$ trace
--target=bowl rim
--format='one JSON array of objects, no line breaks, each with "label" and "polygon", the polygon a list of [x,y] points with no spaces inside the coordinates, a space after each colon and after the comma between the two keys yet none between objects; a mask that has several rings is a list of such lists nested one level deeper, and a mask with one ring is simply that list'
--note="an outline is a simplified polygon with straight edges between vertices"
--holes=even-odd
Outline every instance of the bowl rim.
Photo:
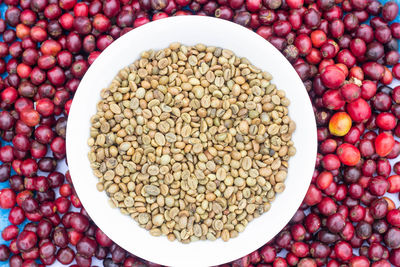
[{"label": "bowl rim", "polygon": [[[115,50],[128,39],[129,36],[137,35],[149,32],[156,27],[167,27],[171,24],[200,23],[211,23],[218,26],[231,28],[237,33],[242,34],[256,40],[264,42],[265,46],[279,54],[282,60],[282,64],[291,69],[287,70],[291,73],[295,72],[292,66],[280,52],[268,42],[256,33],[232,22],[212,17],[198,16],[193,15],[189,16],[179,16],[166,18],[148,23],[127,33],[116,40],[102,52],[90,67],[81,82],[75,95],[76,100],[72,101],[67,127],[66,142],[68,163],[72,181],[75,185],[75,189],[87,212],[96,224],[116,243],[126,250],[137,256],[153,262],[169,266],[186,266],[183,263],[164,256],[159,258],[153,256],[139,247],[132,251],[129,243],[114,234],[104,221],[100,220],[98,215],[91,205],[84,205],[90,202],[85,194],[86,189],[79,186],[79,162],[74,156],[77,150],[83,151],[87,151],[86,148],[78,148],[74,136],[74,131],[69,129],[74,129],[80,123],[75,122],[81,117],[78,111],[78,103],[82,104],[83,100],[79,98],[83,91],[89,88],[88,82],[93,79],[94,73]],[[317,153],[317,145],[316,124],[310,100],[302,82],[298,76],[294,83],[299,85],[303,95],[308,97],[302,100],[309,101],[304,104],[304,109],[307,114],[313,116],[306,121],[312,126],[309,130],[308,134],[311,141],[308,153],[314,155],[309,158],[313,159],[312,164],[308,162],[304,164],[305,172],[309,174],[308,177],[304,177],[305,186],[299,189],[301,192],[297,195],[302,200],[307,192],[308,186],[311,181],[315,161]],[[222,255],[216,260],[212,262],[212,265],[222,264],[244,256],[257,249],[269,240],[257,241],[252,244],[246,244],[239,253],[226,255]],[[302,201],[298,200],[296,206],[292,205],[290,210],[286,211],[285,215],[280,220],[281,229],[288,223]],[[206,266],[201,262],[195,262],[190,266]],[[132,220],[132,224],[139,229],[137,223]],[[211,263],[205,256],[203,261]],[[171,245],[175,245],[178,241],[174,241]],[[136,53],[138,57],[142,51]],[[90,190],[98,191],[94,188]],[[276,200],[272,203],[273,207]],[[291,212],[290,216],[286,215]],[[279,229],[275,234],[279,233]],[[212,241],[204,241],[208,243]]]}]

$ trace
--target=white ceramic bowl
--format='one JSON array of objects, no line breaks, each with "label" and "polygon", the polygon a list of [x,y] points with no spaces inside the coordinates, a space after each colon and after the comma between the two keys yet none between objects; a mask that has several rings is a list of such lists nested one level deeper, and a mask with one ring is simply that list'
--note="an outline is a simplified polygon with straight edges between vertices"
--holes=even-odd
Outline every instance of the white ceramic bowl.
[{"label": "white ceramic bowl", "polygon": [[[133,254],[150,261],[165,265],[188,267],[217,265],[237,259],[257,249],[274,237],[289,221],[303,200],[311,180],[316,157],[317,145],[316,126],[311,103],[302,82],[291,65],[279,51],[257,34],[239,25],[223,20],[209,17],[193,16],[181,16],[164,19],[147,24],[129,32],[110,45],[96,60],[91,66],[82,80],[75,95],[69,115],[67,135],[67,154],[70,171],[76,191],[83,205],[94,222],[116,243]],[[200,241],[187,244],[169,241],[164,237],[153,237],[145,230],[139,227],[133,219],[120,213],[118,209],[112,209],[107,202],[108,198],[105,193],[96,191],[97,179],[92,173],[87,156],[89,149],[87,142],[89,136],[90,118],[96,111],[96,104],[100,99],[100,90],[108,86],[119,70],[138,59],[143,50],[167,48],[171,42],[178,42],[188,45],[193,45],[199,43],[231,49],[236,55],[246,57],[256,66],[271,73],[278,88],[285,90],[290,101],[289,115],[298,125],[293,137],[297,154],[290,159],[285,191],[277,196],[270,211],[249,223],[245,231],[227,242],[220,241]]]}]

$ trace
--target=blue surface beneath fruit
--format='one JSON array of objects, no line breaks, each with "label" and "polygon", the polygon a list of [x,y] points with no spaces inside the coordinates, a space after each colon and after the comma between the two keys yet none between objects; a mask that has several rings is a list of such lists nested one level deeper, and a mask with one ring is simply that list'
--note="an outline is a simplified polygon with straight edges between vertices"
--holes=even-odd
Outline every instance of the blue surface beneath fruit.
[{"label": "blue surface beneath fruit", "polygon": [[[5,210],[0,208],[0,230],[2,230],[9,225],[11,224],[8,220],[8,215],[10,210]],[[7,8],[7,6],[3,2],[0,6],[0,16],[3,20],[4,19],[4,15]],[[7,182],[1,183],[0,184],[0,189],[4,188],[9,187],[9,185],[8,180]],[[9,244],[9,242],[4,241],[0,235],[0,244]],[[8,262],[1,263],[3,262],[0,262],[0,266],[3,267],[8,266]],[[0,138],[1,146],[8,144],[8,142],[6,142]],[[25,222],[20,226],[22,227],[27,223]],[[2,42],[2,35],[0,35],[0,39]],[[5,76],[7,75],[3,75],[1,76]],[[13,170],[12,173],[14,173]]]}]

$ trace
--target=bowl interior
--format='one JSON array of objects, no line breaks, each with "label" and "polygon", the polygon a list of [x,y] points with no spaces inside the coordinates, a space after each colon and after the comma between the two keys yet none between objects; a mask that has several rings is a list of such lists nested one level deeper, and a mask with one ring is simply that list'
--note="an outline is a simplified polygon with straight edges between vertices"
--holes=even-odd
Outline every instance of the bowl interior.
[{"label": "bowl interior", "polygon": [[[109,46],[93,63],[82,80],[74,98],[69,115],[67,137],[67,154],[70,171],[75,188],[86,210],[97,225],[116,243],[133,254],[150,261],[169,266],[208,266],[220,264],[239,258],[255,250],[270,240],[286,225],[301,203],[311,180],[315,162],[317,148],[316,125],[310,101],[302,82],[289,62],[269,43],[255,33],[234,23],[210,17],[190,16],[182,16],[165,19],[150,23],[129,32]],[[248,58],[252,64],[272,74],[274,83],[285,92],[290,100],[289,115],[297,124],[297,128],[292,138],[298,153],[290,159],[288,177],[285,182],[286,189],[276,197],[269,212],[252,221],[238,237],[227,242],[218,241],[201,241],[188,244],[182,244],[176,241],[171,243],[164,237],[153,237],[128,216],[122,215],[118,209],[112,209],[108,204],[108,198],[105,193],[96,191],[97,179],[92,173],[87,155],[89,148],[86,142],[89,136],[90,118],[96,111],[96,104],[100,99],[100,90],[108,86],[119,70],[138,59],[143,50],[166,48],[171,42],[180,42],[186,45],[194,45],[198,43],[231,49],[236,55]]]}]

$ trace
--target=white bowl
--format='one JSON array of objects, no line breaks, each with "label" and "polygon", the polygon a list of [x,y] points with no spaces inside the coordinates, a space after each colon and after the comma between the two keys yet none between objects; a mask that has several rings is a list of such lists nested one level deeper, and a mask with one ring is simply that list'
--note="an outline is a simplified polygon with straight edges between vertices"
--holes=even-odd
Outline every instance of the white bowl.
[{"label": "white bowl", "polygon": [[[171,266],[208,266],[222,264],[246,255],[257,249],[270,240],[287,224],[302,202],[310,183],[315,163],[317,147],[316,125],[310,100],[301,80],[291,65],[279,51],[257,34],[239,25],[220,19],[198,16],[179,16],[152,22],[131,31],[111,44],[96,60],[91,66],[82,80],[75,95],[69,115],[67,137],[67,153],[70,172],[77,193],[83,205],[94,222],[115,242],[123,248],[137,256],[156,263]],[[277,196],[269,212],[252,221],[238,237],[225,242],[220,239],[216,241],[200,241],[187,244],[168,241],[166,237],[153,237],[145,230],[139,227],[133,219],[120,213],[118,209],[112,209],[107,202],[108,198],[104,192],[98,192],[96,188],[97,179],[92,173],[87,155],[89,148],[86,142],[89,136],[90,118],[96,111],[96,104],[100,99],[100,90],[108,86],[119,70],[138,59],[143,50],[167,48],[171,42],[180,42],[186,45],[193,45],[200,43],[229,49],[239,56],[247,57],[255,66],[271,73],[278,88],[284,90],[290,100],[289,115],[297,124],[297,128],[292,138],[298,153],[290,159],[285,191]]]}]

